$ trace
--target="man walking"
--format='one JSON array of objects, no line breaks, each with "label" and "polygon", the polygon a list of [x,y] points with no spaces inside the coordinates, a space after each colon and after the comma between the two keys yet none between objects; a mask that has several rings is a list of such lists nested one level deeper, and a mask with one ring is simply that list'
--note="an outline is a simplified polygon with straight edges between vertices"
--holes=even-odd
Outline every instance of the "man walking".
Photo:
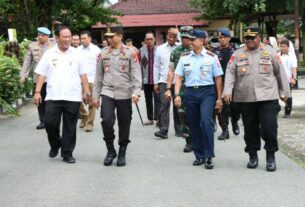
[{"label": "man walking", "polygon": [[123,32],[123,28],[119,26],[116,26],[106,33],[110,47],[102,48],[99,58],[94,86],[93,103],[95,107],[99,107],[99,100],[101,95],[101,109],[102,127],[104,135],[104,139],[108,151],[104,161],[104,166],[110,166],[117,155],[114,145],[115,134],[114,129],[115,120],[118,119],[119,133],[119,138],[118,142],[120,147],[117,162],[117,166],[126,166],[126,152],[127,146],[130,141],[129,137],[132,114],[132,102],[138,103],[141,92],[142,78],[141,76],[140,67],[137,55],[131,48],[124,46],[122,42]]},{"label": "man walking", "polygon": [[277,115],[280,110],[280,106],[278,102],[279,97],[286,102],[290,94],[287,78],[283,66],[273,48],[267,45],[263,45],[260,41],[260,31],[258,27],[247,27],[244,33],[245,41],[245,46],[234,53],[229,62],[226,73],[225,85],[223,95],[226,103],[237,102],[239,106],[244,127],[244,137],[246,145],[245,150],[249,155],[249,160],[247,167],[253,169],[258,167],[258,157],[257,152],[261,147],[261,137],[265,141],[266,159],[266,171],[276,171],[275,153],[278,149],[277,132],[278,125],[277,122]]},{"label": "man walking", "polygon": [[148,121],[144,122],[144,125],[148,126],[149,125],[153,125],[155,121],[153,120],[158,121],[160,113],[160,99],[159,94],[154,91],[154,83],[153,79],[154,75],[153,76],[154,59],[156,52],[157,47],[155,45],[155,38],[153,33],[151,32],[147,32],[145,36],[145,44],[144,46],[140,48],[140,62],[142,74],[142,81],[144,90],[146,106],[147,115]]},{"label": "man walking", "polygon": [[[52,32],[50,30],[44,27],[40,27],[36,29],[38,33],[37,39],[38,40],[30,44],[24,59],[23,65],[21,73],[21,81],[23,84],[28,77],[30,72],[31,65],[35,69],[37,66],[44,53],[53,46],[50,42],[49,40],[49,36]],[[40,123],[38,124],[36,128],[39,129],[44,129],[45,127],[44,119],[45,111],[45,102],[44,100],[46,96],[46,87],[47,83],[45,82],[42,87],[41,92],[42,99],[42,103],[38,105],[38,111]],[[34,91],[36,87],[37,75],[34,71],[33,76],[34,86]]]},{"label": "man walking", "polygon": [[[81,42],[82,44],[77,49],[82,60],[86,62],[88,67],[87,70],[87,76],[89,84],[89,90],[92,95],[93,92],[93,85],[95,78],[98,55],[100,54],[100,49],[95,45],[91,43],[92,39],[91,33],[88,31],[83,31],[81,34]],[[88,112],[89,113],[82,114],[81,121],[79,127],[81,128],[85,128],[86,133],[87,132],[91,132],[93,129],[96,108],[93,105],[92,107],[92,103],[89,103]],[[84,111],[85,105],[81,102],[80,112]]]},{"label": "man walking", "polygon": [[[35,71],[38,75],[34,98],[34,103],[38,105],[42,103],[41,90],[46,79],[48,83],[47,85],[46,108],[46,113],[44,119],[50,147],[49,157],[52,158],[56,157],[60,148],[61,148],[61,155],[65,163],[75,163],[75,159],[73,156],[73,152],[76,142],[76,129],[79,113],[79,107],[82,100],[82,88],[84,92],[83,95],[84,100],[88,101],[91,96],[89,89],[86,71],[87,67],[81,60],[76,50],[70,46],[71,42],[71,32],[68,27],[61,26],[57,28],[55,32],[57,45],[46,52],[39,63]],[[61,136],[60,133],[61,118],[63,121]]]},{"label": "man walking", "polygon": [[[169,67],[170,57],[171,52],[178,46],[177,42],[176,44],[178,32],[176,28],[170,28],[167,33],[167,42],[163,44],[157,48],[156,55],[154,61],[154,85],[155,83],[154,89],[156,93],[159,93],[161,102],[160,110],[159,125],[159,131],[155,133],[155,136],[164,139],[168,139],[168,133],[170,118],[169,112],[170,106],[171,101],[165,98],[165,92],[168,90],[174,91],[174,82],[172,83],[170,88],[167,88],[167,79]],[[173,107],[175,136],[181,136],[180,127],[180,122],[178,117],[177,108]]]}]

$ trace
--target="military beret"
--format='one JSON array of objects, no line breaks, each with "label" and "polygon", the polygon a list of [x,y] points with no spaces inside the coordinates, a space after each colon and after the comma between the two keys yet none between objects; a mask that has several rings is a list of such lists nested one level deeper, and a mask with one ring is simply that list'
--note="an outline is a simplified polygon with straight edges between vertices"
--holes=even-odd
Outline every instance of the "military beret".
[{"label": "military beret", "polygon": [[48,35],[48,37],[51,33],[51,32],[48,28],[44,27],[38,27],[37,30],[37,32],[43,34],[44,35]]},{"label": "military beret", "polygon": [[218,31],[218,35],[221,36],[231,37],[231,33],[230,33],[229,29],[225,28],[220,28],[216,31]]},{"label": "military beret", "polygon": [[206,38],[207,36],[207,32],[203,30],[193,30],[192,35],[194,39],[197,38]]},{"label": "military beret", "polygon": [[106,34],[105,32],[105,36],[113,36],[117,33],[118,33],[122,34],[123,32],[123,27],[121,26],[115,26],[108,28]]},{"label": "military beret", "polygon": [[260,28],[256,26],[248,26],[250,27],[246,27],[244,32],[244,36],[254,36],[252,37],[256,36],[256,35],[261,33]]},{"label": "military beret", "polygon": [[193,38],[192,34],[193,28],[192,26],[182,26],[180,29],[180,36],[183,37]]}]

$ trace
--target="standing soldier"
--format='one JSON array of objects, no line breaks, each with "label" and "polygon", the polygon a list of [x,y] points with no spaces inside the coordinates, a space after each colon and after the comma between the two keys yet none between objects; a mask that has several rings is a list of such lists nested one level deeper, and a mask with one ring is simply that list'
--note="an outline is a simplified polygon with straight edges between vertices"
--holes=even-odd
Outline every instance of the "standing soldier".
[{"label": "standing soldier", "polygon": [[[173,50],[171,54],[170,59],[169,70],[167,80],[167,88],[168,88],[165,94],[166,99],[171,100],[172,94],[170,89],[175,75],[175,69],[182,54],[191,51],[191,45],[193,36],[191,35],[193,30],[193,27],[189,26],[182,26],[180,29],[180,33],[182,45],[180,45]],[[181,105],[178,109],[178,115],[180,120],[181,132],[186,141],[186,143],[185,147],[183,151],[186,152],[192,152],[191,134],[188,122],[186,116],[185,112],[184,97],[184,80],[183,80],[180,92],[181,101]]]},{"label": "standing soldier", "polygon": [[267,45],[260,44],[259,27],[247,27],[244,34],[245,40],[245,46],[236,51],[232,56],[227,67],[224,91],[223,95],[227,105],[233,101],[238,103],[241,114],[244,127],[244,137],[246,145],[245,152],[249,153],[250,158],[247,167],[253,169],[258,166],[258,157],[257,152],[261,147],[261,137],[265,141],[266,159],[267,163],[266,168],[267,171],[276,171],[275,153],[278,149],[277,134],[277,117],[280,107],[278,100],[280,98],[285,101],[290,94],[287,78],[282,64],[274,49]]},{"label": "standing soldier", "polygon": [[123,28],[118,26],[110,28],[113,31],[109,31],[105,34],[109,41],[110,47],[103,48],[99,57],[94,86],[93,103],[97,108],[99,105],[99,99],[101,95],[101,109],[102,127],[108,152],[104,161],[104,165],[108,166],[112,164],[113,160],[117,155],[114,145],[115,134],[114,131],[114,126],[116,118],[115,113],[116,108],[119,130],[119,153],[117,161],[117,166],[122,166],[126,165],[126,161],[125,157],[127,146],[129,142],[130,127],[132,115],[132,101],[138,103],[141,92],[141,74],[139,62],[136,53],[130,48],[122,44],[123,32]]},{"label": "standing soldier", "polygon": [[[33,64],[33,69],[35,70],[39,62],[43,55],[48,49],[52,47],[52,45],[49,40],[49,36],[52,32],[50,30],[44,27],[38,27],[37,30],[38,34],[37,39],[37,41],[33,42],[30,44],[25,57],[24,60],[22,69],[21,74],[21,81],[23,84],[28,77],[30,72],[31,65],[32,66]],[[46,96],[46,85],[47,83],[45,82],[42,87],[41,92],[42,99],[42,103],[38,105],[38,111],[40,123],[38,124],[36,128],[39,129],[44,129],[45,127],[44,119],[45,111],[45,102],[44,100]],[[33,74],[34,88],[35,91],[36,85],[37,73],[36,75],[35,71]]]},{"label": "standing soldier", "polygon": [[[220,112],[222,108],[222,78],[223,72],[217,56],[211,52],[207,51],[203,46],[206,35],[205,31],[199,30],[194,30],[192,34],[195,38],[192,44],[193,50],[190,52],[184,53],[181,57],[176,68],[175,105],[179,107],[181,106],[181,101],[180,92],[182,80],[184,77],[185,83],[184,96],[187,116],[192,135],[192,146],[196,159],[193,163],[194,166],[205,164],[205,169],[212,169],[213,165],[212,158],[215,156],[214,151],[214,130],[213,132],[214,125],[213,116],[214,106]],[[215,89],[215,83],[217,90],[217,95]],[[216,101],[216,107],[215,104],[215,99]]]},{"label": "standing soldier", "polygon": [[[235,135],[237,135],[240,133],[239,126],[237,121],[239,120],[240,116],[236,106],[236,103],[232,103],[229,105],[224,105],[222,110],[221,113],[217,113],[218,120],[220,125],[222,129],[222,132],[218,139],[221,140],[229,139],[229,132],[228,128],[229,120],[229,116],[231,115],[232,130]],[[218,30],[218,38],[220,45],[219,47],[215,48],[214,52],[218,57],[221,64],[221,66],[224,72],[223,79],[223,83],[225,79],[225,71],[230,58],[234,52],[234,48],[230,45],[231,36],[230,32],[227,28],[223,28]]]}]

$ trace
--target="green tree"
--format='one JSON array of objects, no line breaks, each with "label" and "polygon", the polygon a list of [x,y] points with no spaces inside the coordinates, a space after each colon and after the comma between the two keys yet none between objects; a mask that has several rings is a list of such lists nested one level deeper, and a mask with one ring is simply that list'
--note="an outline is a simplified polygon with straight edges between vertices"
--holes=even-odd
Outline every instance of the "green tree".
[{"label": "green tree", "polygon": [[10,21],[11,26],[17,29],[19,37],[32,37],[35,35],[37,26],[47,26],[51,29],[53,21],[59,21],[65,25],[69,26],[73,30],[77,31],[88,28],[97,22],[108,23],[117,22],[113,15],[120,15],[104,5],[110,1],[106,0],[77,0],[79,1],[71,0],[0,0],[0,7],[1,5],[0,14],[4,17],[2,21]]}]

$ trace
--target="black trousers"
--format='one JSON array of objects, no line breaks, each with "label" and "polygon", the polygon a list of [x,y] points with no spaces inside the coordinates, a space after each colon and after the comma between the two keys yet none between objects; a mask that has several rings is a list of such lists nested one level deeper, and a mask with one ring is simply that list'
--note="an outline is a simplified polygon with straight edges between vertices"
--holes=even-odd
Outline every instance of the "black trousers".
[{"label": "black trousers", "polygon": [[[44,83],[41,89],[41,94],[42,100],[41,104],[39,104],[38,108],[37,106],[38,110],[39,119],[42,123],[43,122],[45,113],[46,101],[45,103],[46,93],[46,89],[47,83]],[[36,84],[34,84],[34,92],[36,88]]]},{"label": "black trousers", "polygon": [[154,85],[148,84],[144,84],[144,91],[146,104],[147,116],[148,120],[157,120],[159,119],[160,111],[160,98],[159,94],[155,93],[154,90]]},{"label": "black trousers", "polygon": [[240,114],[238,106],[238,104],[234,102],[231,102],[230,105],[225,104],[224,103],[223,108],[220,114],[218,112],[217,114],[218,120],[221,127],[223,131],[228,129],[229,122],[229,118],[231,115],[231,122],[234,123],[238,122],[238,121],[240,118]]},{"label": "black trousers", "polygon": [[[164,94],[165,94],[167,88],[167,84],[165,83],[160,83],[159,86],[160,90],[159,95],[160,93],[160,99],[161,101],[159,121],[160,123],[160,131],[164,133],[167,133],[169,128],[170,116],[170,111],[169,113],[171,101],[169,101],[165,98]],[[176,132],[180,132],[180,120],[178,114],[178,109],[173,104],[174,127],[175,131]],[[171,88],[172,97],[174,94],[174,83]]]},{"label": "black trousers", "polygon": [[126,145],[130,142],[129,138],[130,132],[130,128],[132,116],[132,104],[131,99],[116,100],[107,96],[102,95],[101,114],[102,121],[101,123],[104,135],[104,140],[107,146],[113,144],[115,137],[114,125],[116,120],[115,110],[116,108],[118,122],[119,132],[119,140],[118,142],[120,146]]},{"label": "black trousers", "polygon": [[242,119],[244,126],[244,139],[246,144],[245,151],[249,153],[254,152],[260,150],[261,144],[260,137],[266,142],[264,147],[267,152],[274,152],[278,150],[277,131],[278,127],[277,118],[278,113],[280,110],[280,106],[278,100],[271,100],[269,101],[256,102],[244,103],[239,103],[240,109],[242,115]]},{"label": "black trousers", "polygon": [[[285,104],[285,115],[290,115],[292,110],[292,97],[289,97],[286,103]],[[292,92],[292,87],[294,86],[290,85],[290,92]]]},{"label": "black trousers", "polygon": [[[46,130],[48,137],[48,139],[51,149],[59,149],[61,146],[61,156],[64,157],[72,156],[73,151],[75,147],[76,141],[76,129],[79,113],[80,102],[66,101],[46,101],[46,112],[44,117],[44,121],[46,126]],[[63,121],[62,132],[62,136],[60,136],[60,131],[61,117]]]}]

